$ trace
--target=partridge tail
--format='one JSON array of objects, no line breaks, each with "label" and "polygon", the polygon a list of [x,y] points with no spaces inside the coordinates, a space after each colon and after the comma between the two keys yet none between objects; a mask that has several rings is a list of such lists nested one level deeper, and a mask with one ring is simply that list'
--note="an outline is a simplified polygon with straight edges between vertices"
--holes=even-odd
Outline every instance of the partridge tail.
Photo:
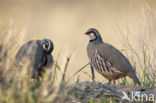
[{"label": "partridge tail", "polygon": [[128,76],[132,78],[134,82],[135,86],[136,84],[141,85],[141,83],[135,73],[129,73]]}]

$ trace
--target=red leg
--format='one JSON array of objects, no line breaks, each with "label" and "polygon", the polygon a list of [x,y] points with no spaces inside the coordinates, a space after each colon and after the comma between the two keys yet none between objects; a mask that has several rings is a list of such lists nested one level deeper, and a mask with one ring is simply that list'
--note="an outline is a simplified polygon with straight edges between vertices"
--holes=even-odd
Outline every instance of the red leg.
[{"label": "red leg", "polygon": [[116,82],[117,81],[113,80],[113,84],[116,84]]},{"label": "red leg", "polygon": [[109,83],[111,83],[111,80],[109,80]]}]

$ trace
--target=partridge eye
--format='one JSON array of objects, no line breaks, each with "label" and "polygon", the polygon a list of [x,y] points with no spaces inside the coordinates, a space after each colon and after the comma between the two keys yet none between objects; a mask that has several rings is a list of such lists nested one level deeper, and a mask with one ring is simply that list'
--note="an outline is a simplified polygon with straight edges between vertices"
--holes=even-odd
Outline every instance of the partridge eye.
[{"label": "partridge eye", "polygon": [[48,48],[49,46],[48,42],[47,44],[46,42],[45,47]]}]

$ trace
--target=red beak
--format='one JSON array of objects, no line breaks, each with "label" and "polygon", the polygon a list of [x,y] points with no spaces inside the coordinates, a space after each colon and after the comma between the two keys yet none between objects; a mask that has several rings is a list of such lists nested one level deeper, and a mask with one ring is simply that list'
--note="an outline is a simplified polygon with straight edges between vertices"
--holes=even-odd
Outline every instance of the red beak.
[{"label": "red beak", "polygon": [[90,33],[90,31],[85,32],[86,35],[89,35]]}]

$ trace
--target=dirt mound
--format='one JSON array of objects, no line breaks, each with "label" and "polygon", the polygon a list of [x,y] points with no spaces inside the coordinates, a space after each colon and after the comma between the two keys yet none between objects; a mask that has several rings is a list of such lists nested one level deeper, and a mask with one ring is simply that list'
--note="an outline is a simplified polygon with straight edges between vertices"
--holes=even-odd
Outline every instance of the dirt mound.
[{"label": "dirt mound", "polygon": [[136,86],[132,86],[118,85],[106,84],[102,84],[98,82],[91,82],[85,81],[87,82],[82,82],[73,84],[69,89],[68,95],[69,94],[74,100],[72,101],[83,103],[107,103],[111,102],[116,103],[116,102],[131,103],[139,101],[141,101],[141,103],[147,103],[151,101],[156,102],[156,87],[144,88],[146,87]]}]

